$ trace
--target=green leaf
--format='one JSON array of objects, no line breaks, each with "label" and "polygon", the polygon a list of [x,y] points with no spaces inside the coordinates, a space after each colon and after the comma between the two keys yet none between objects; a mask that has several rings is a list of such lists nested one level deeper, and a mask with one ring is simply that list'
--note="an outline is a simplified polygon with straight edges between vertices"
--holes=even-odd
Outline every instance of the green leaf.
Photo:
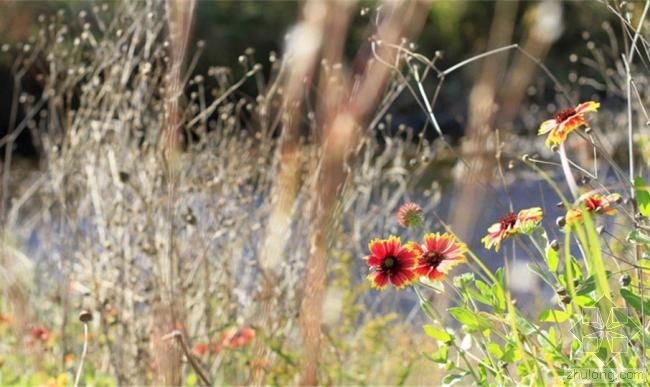
[{"label": "green leaf", "polygon": [[476,321],[475,319],[476,315],[475,313],[471,312],[466,309],[458,307],[452,307],[448,309],[448,310],[451,315],[458,321],[462,324],[469,325],[475,325]]},{"label": "green leaf", "polygon": [[573,302],[575,302],[577,306],[586,307],[593,307],[596,303],[596,302],[593,298],[588,295],[584,294],[578,294],[573,298]]},{"label": "green leaf", "polygon": [[479,374],[479,379],[478,381],[479,385],[484,385],[487,380],[487,373],[485,365],[481,363],[480,362],[477,366],[478,376]]},{"label": "green leaf", "polygon": [[643,300],[637,295],[633,293],[629,290],[621,287],[620,292],[621,296],[625,299],[629,306],[636,310],[640,315],[642,312],[646,315],[650,315],[650,300]]},{"label": "green leaf", "polygon": [[517,347],[515,343],[511,342],[508,342],[505,346],[505,351],[501,359],[503,361],[506,363],[510,363],[514,361],[515,359],[515,351]]},{"label": "green leaf", "polygon": [[444,377],[441,381],[443,385],[448,386],[452,385],[462,380],[468,373],[469,372],[462,372],[464,373],[454,374],[450,374]]},{"label": "green leaf", "polygon": [[447,310],[457,321],[466,326],[468,332],[477,331],[482,328],[486,328],[490,326],[489,322],[483,317],[478,314],[461,307],[452,307]]},{"label": "green leaf", "polygon": [[444,343],[448,343],[452,342],[452,337],[449,333],[444,330],[429,324],[423,326],[425,333],[430,337],[434,338],[434,339]]},{"label": "green leaf", "polygon": [[622,310],[618,308],[614,308],[613,311],[616,318],[616,321],[621,323],[628,328],[633,336],[627,336],[630,340],[634,339],[640,334],[642,330],[641,326],[636,317],[631,316],[627,313],[627,309]]},{"label": "green leaf", "polygon": [[649,245],[650,243],[650,236],[641,231],[637,229],[636,229],[627,234],[626,241],[639,244]]},{"label": "green leaf", "polygon": [[544,310],[540,315],[538,319],[542,322],[554,322],[561,323],[567,320],[572,315],[566,311],[558,310]]},{"label": "green leaf", "polygon": [[487,297],[489,297],[491,293],[490,287],[484,282],[480,280],[476,280],[475,284],[476,288],[480,291],[481,294]]},{"label": "green leaf", "polygon": [[576,290],[576,294],[579,295],[588,295],[596,289],[596,284],[595,280],[593,276],[589,276]]},{"label": "green leaf", "polygon": [[447,363],[448,357],[449,348],[447,345],[443,345],[439,347],[437,351],[433,353],[430,357],[430,359],[436,363],[443,364]]},{"label": "green leaf", "polygon": [[487,297],[482,294],[471,288],[466,288],[467,292],[471,297],[473,299],[486,305],[492,305],[491,299]]},{"label": "green leaf", "polygon": [[504,268],[500,267],[495,271],[495,276],[503,288],[505,286],[504,273],[503,269]]},{"label": "green leaf", "polygon": [[558,344],[558,342],[556,332],[554,328],[554,327],[551,326],[548,330],[547,337],[552,346],[557,346]]},{"label": "green leaf", "polygon": [[536,332],[537,331],[536,327],[532,324],[526,319],[521,316],[516,316],[515,320],[518,328],[521,333],[527,336],[532,334]]},{"label": "green leaf", "polygon": [[650,192],[647,186],[641,177],[635,177],[634,180],[635,195],[639,210],[643,216],[648,217],[650,216]]},{"label": "green leaf", "polygon": [[488,352],[498,359],[500,360],[503,358],[504,354],[503,350],[501,348],[497,343],[492,342],[487,344],[487,348]]},{"label": "green leaf", "polygon": [[555,273],[556,273],[558,268],[559,262],[559,253],[548,244],[546,247],[546,253],[545,251],[548,267],[550,272]]},{"label": "green leaf", "polygon": [[504,311],[506,307],[506,303],[504,293],[502,287],[498,284],[494,284],[492,287],[492,295],[493,297],[495,310],[500,313]]}]

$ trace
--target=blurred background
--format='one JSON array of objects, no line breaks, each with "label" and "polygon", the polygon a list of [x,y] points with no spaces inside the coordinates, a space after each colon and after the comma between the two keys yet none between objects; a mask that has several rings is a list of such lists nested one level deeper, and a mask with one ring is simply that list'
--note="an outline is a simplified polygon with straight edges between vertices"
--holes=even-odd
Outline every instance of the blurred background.
[{"label": "blurred background", "polygon": [[[624,73],[620,59],[629,39],[625,25],[642,11],[636,2],[514,1],[350,2],[246,1],[148,2],[0,1],[0,149],[2,170],[0,278],[6,279],[0,303],[0,384],[51,382],[65,385],[78,365],[81,330],[75,315],[87,309],[95,318],[85,381],[103,384],[207,384],[181,350],[187,346],[216,384],[297,384],[298,376],[320,357],[319,380],[326,384],[428,384],[433,376],[413,366],[426,360],[411,346],[421,343],[421,324],[426,321],[412,292],[371,292],[365,277],[368,240],[393,234],[416,239],[417,231],[399,229],[394,212],[407,199],[420,203],[428,216],[423,230],[438,231],[447,225],[494,269],[509,261],[511,285],[531,314],[550,302],[551,289],[533,279],[527,266],[529,250],[508,247],[505,254],[484,251],[480,240],[488,226],[510,211],[541,204],[547,212],[545,223],[557,238],[558,195],[520,160],[524,153],[543,161],[556,157],[536,134],[540,123],[565,108],[587,100],[601,101],[601,111],[592,122],[614,160],[625,160],[625,134],[622,123]],[[306,27],[320,26],[321,17],[329,23],[320,43],[331,51],[301,47]],[[593,166],[591,148],[579,141],[568,144],[579,166]],[[599,164],[600,187],[619,183],[610,163]],[[393,50],[397,53],[373,84],[366,75]],[[564,189],[561,171],[553,164],[539,164]],[[389,22],[401,32],[384,43],[381,26]],[[443,137],[431,122],[425,101],[430,102]],[[168,345],[171,331],[183,334],[177,346]],[[286,53],[306,55],[305,68]],[[431,296],[442,308],[454,300]],[[641,75],[636,78],[641,91],[649,80]],[[45,360],[32,367],[23,357]],[[363,98],[354,98],[359,89],[372,91]],[[25,352],[17,352],[24,341],[32,344]],[[356,157],[340,153],[348,146]]]}]

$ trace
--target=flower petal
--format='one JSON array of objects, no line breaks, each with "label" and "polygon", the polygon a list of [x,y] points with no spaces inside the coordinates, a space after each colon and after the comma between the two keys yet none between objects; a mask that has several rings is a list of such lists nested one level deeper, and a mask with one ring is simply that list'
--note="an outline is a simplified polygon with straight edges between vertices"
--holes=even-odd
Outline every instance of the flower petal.
[{"label": "flower petal", "polygon": [[372,254],[373,255],[377,257],[382,257],[386,255],[386,247],[384,241],[380,239],[373,239],[369,244],[368,248]]},{"label": "flower petal", "polygon": [[371,286],[380,290],[384,289],[388,283],[389,279],[388,275],[382,272],[378,271],[371,273],[366,277],[371,281]]},{"label": "flower petal", "polygon": [[555,119],[550,119],[550,120],[543,121],[538,130],[538,135],[542,135],[547,133],[557,127],[557,123]]},{"label": "flower petal", "polygon": [[578,105],[575,109],[577,114],[582,114],[588,112],[597,112],[599,107],[600,107],[600,103],[599,102],[591,101],[587,101],[589,102],[582,103]]}]

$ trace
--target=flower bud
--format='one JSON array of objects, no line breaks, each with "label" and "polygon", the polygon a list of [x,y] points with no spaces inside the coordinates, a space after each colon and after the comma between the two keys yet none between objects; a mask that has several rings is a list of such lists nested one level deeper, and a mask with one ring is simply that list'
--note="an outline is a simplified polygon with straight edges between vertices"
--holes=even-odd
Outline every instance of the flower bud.
[{"label": "flower bud", "polygon": [[400,207],[397,214],[398,222],[402,227],[409,228],[416,227],[422,224],[423,220],[422,216],[423,212],[420,206],[415,203],[411,202],[407,202]]}]

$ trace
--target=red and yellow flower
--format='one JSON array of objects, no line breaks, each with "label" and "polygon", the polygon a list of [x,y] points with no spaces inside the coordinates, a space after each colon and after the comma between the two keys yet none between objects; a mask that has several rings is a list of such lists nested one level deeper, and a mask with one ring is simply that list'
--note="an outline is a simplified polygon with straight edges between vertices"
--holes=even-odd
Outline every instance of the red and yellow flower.
[{"label": "red and yellow flower", "polygon": [[522,233],[526,234],[532,231],[541,221],[544,213],[540,207],[534,207],[519,211],[519,213],[510,213],[502,217],[498,222],[491,225],[488,229],[488,234],[481,240],[487,249],[495,247],[495,252],[499,250],[501,242],[511,236]]},{"label": "red and yellow flower", "polygon": [[414,248],[414,244],[401,245],[400,237],[395,236],[391,236],[387,239],[373,239],[369,244],[370,255],[365,258],[369,267],[372,272],[367,277],[370,281],[372,286],[380,290],[385,288],[388,283],[399,289],[413,282],[417,277],[414,269],[418,258],[418,251]]},{"label": "red and yellow flower", "polygon": [[538,131],[538,135],[548,134],[546,141],[546,146],[550,148],[564,142],[567,138],[568,134],[582,126],[587,126],[588,124],[583,115],[588,112],[597,112],[601,103],[593,101],[589,101],[578,105],[574,108],[568,108],[556,114],[554,119],[544,121],[540,126]]},{"label": "red and yellow flower", "polygon": [[[580,198],[577,205],[584,204],[584,210],[590,213],[612,215],[616,214],[616,210],[613,206],[613,204],[617,203],[622,199],[619,193],[614,193],[603,196],[598,194],[591,194]],[[565,219],[567,225],[570,226],[577,223],[583,218],[583,210],[580,208],[573,208],[568,210]]]},{"label": "red and yellow flower", "polygon": [[464,254],[467,250],[466,244],[459,242],[451,233],[429,233],[424,235],[424,243],[420,245],[415,244],[409,245],[414,247],[418,252],[418,258],[415,273],[421,277],[425,277],[430,280],[442,280],[451,269],[458,264],[466,261]]},{"label": "red and yellow flower", "polygon": [[232,326],[222,333],[221,341],[221,345],[225,347],[233,348],[237,348],[245,345],[255,338],[255,332],[253,328],[247,327],[240,327]]}]

